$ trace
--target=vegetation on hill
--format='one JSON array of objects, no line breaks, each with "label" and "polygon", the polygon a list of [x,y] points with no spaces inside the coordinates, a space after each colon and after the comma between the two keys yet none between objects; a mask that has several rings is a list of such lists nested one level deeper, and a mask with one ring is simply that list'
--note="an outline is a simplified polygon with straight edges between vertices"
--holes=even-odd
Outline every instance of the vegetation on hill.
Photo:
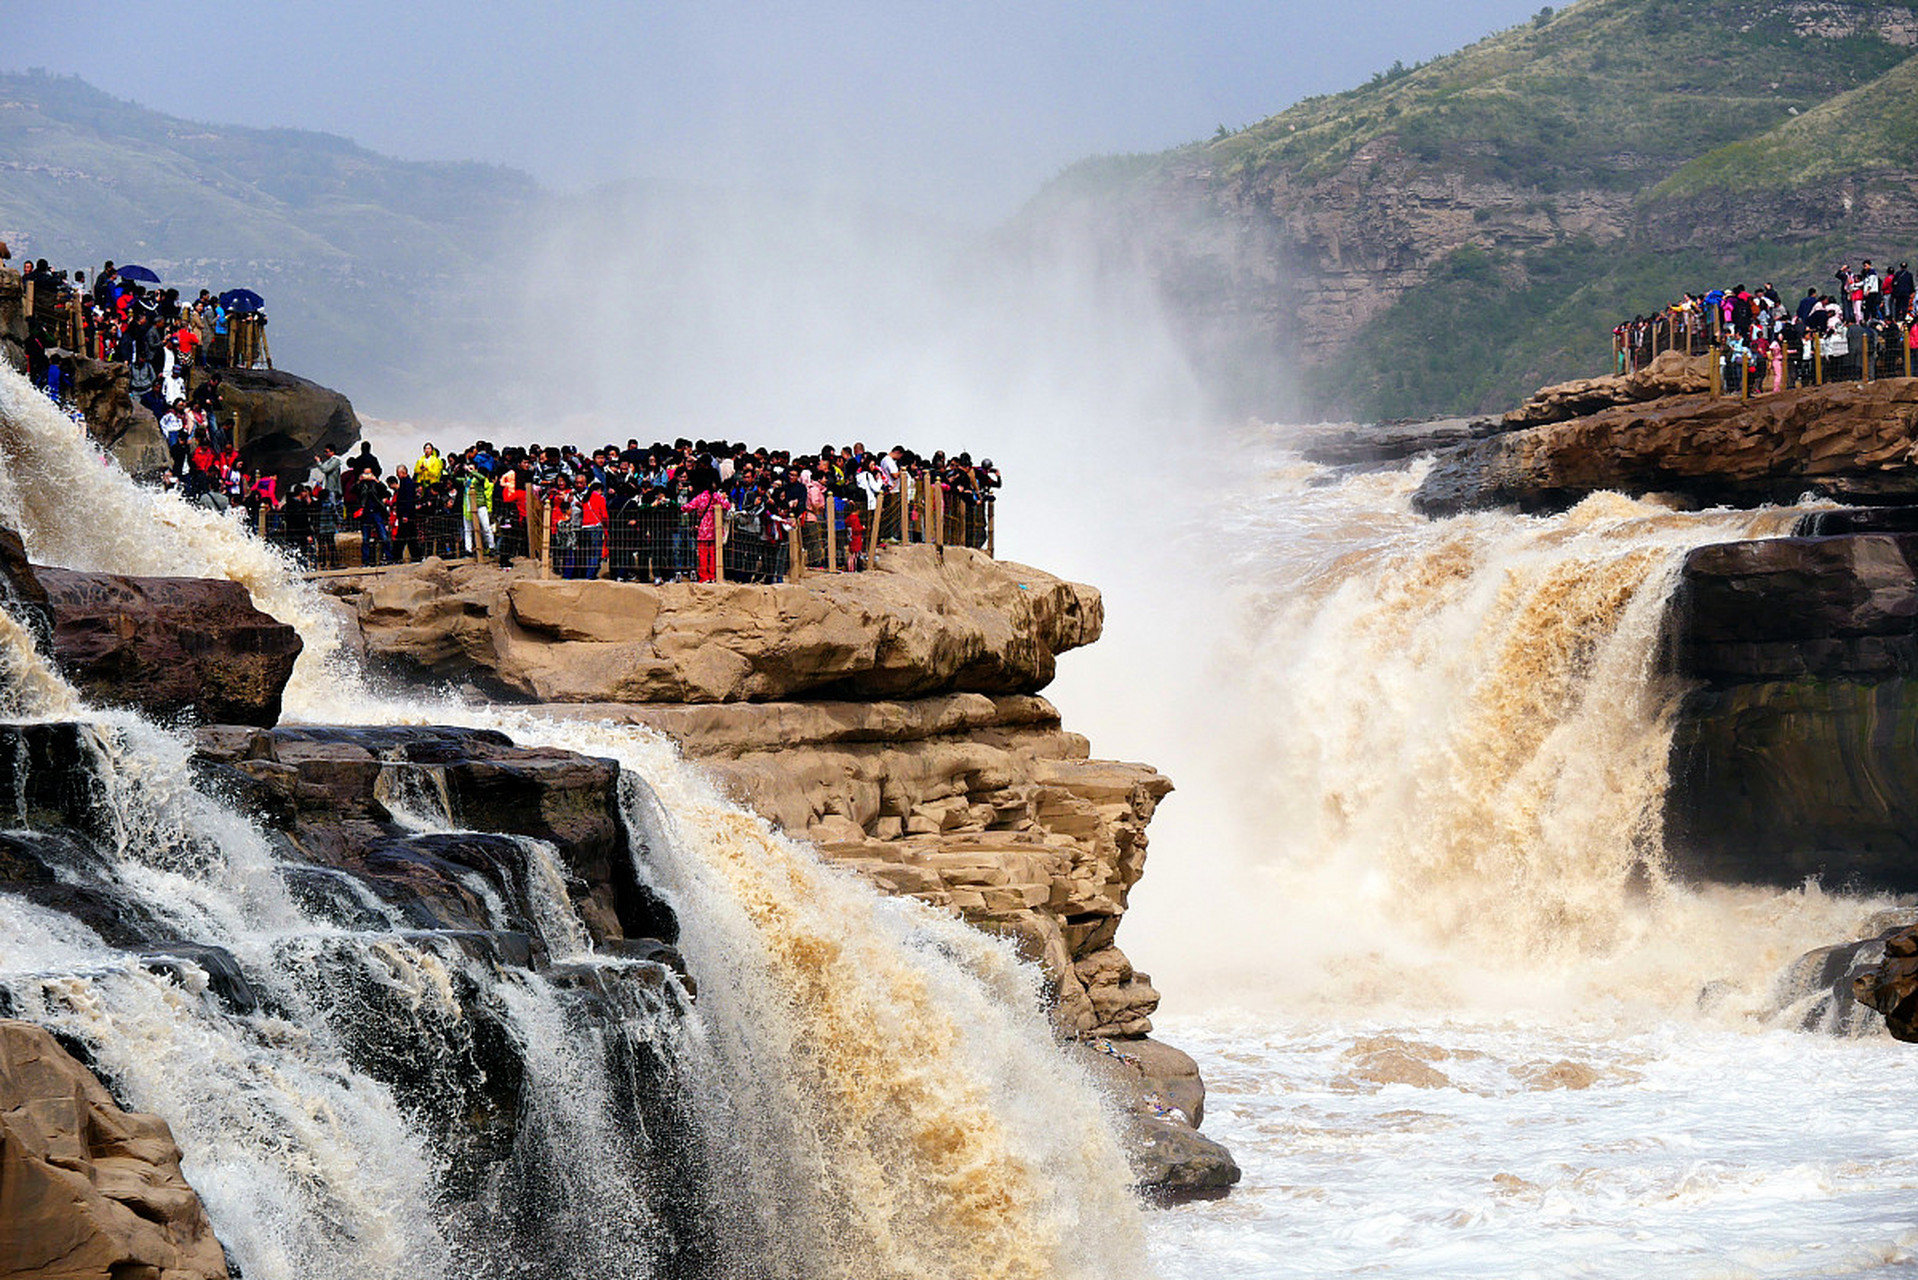
[{"label": "vegetation on hill", "polygon": [[[1311,98],[1254,125],[1158,155],[1099,158],[1068,170],[1021,215],[1031,225],[1066,216],[1093,226],[1092,209],[1109,210],[1108,230],[1140,242],[1200,350],[1227,350],[1232,360],[1295,360],[1309,326],[1338,332],[1299,373],[1292,404],[1235,404],[1250,411],[1387,417],[1500,410],[1543,382],[1603,371],[1612,323],[1671,301],[1683,289],[1774,278],[1781,287],[1825,282],[1838,259],[1918,257],[1918,214],[1902,214],[1918,164],[1918,0],[1582,0],[1416,68],[1398,66],[1347,92]],[[1221,328],[1267,324],[1261,343],[1221,341]],[[1381,290],[1378,307],[1353,306],[1352,288]],[[1416,191],[1415,215],[1450,211],[1415,225],[1401,198]],[[1232,369],[1211,369],[1214,382],[1231,383]]]}]

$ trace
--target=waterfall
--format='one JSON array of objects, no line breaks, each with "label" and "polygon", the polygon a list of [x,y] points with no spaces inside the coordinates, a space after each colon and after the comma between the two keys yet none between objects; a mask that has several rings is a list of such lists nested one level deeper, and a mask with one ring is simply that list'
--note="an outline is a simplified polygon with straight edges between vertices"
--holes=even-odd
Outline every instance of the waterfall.
[{"label": "waterfall", "polygon": [[[217,1233],[250,1280],[453,1276],[975,1277],[1120,1279],[1146,1275],[1141,1222],[1103,1098],[1053,1044],[1034,973],[1000,943],[916,902],[887,899],[724,799],[661,739],[640,728],[555,722],[531,712],[374,697],[342,657],[334,606],[237,522],[133,484],[11,370],[0,368],[0,521],[18,527],[35,561],[83,570],[233,578],[307,642],[286,699],[289,718],[370,724],[462,723],[616,759],[624,769],[624,818],[639,871],[678,909],[696,1003],[653,965],[593,953],[550,846],[518,839],[519,866],[497,883],[468,882],[496,934],[529,927],[553,963],[535,973],[481,938],[420,931],[352,876],[307,860],[193,783],[189,743],[132,715],[85,709],[18,626],[0,625],[18,743],[71,734],[97,800],[80,835],[53,840],[23,826],[0,837],[35,854],[74,892],[40,901],[0,893],[0,1010],[50,1027],[81,1049],[125,1105],[167,1118]],[[430,770],[389,759],[379,783],[401,826],[426,841],[457,831],[460,815]]]},{"label": "waterfall", "polygon": [[[1748,988],[1734,1010],[1753,1013],[1770,999],[1765,978],[1801,951],[1844,938],[1874,905],[1808,889],[1792,893],[1677,884],[1664,863],[1662,820],[1673,719],[1685,691],[1661,650],[1664,609],[1687,551],[1702,544],[1787,534],[1803,508],[1691,511],[1602,492],[1557,515],[1486,512],[1431,522],[1409,507],[1423,468],[1338,472],[1306,463],[1270,440],[1245,463],[1246,484],[1229,500],[1228,556],[1218,591],[1232,600],[1213,700],[1219,709],[1203,757],[1183,770],[1231,779],[1224,808],[1249,818],[1227,837],[1240,851],[1229,875],[1243,922],[1222,947],[1231,976],[1289,1003],[1473,1005],[1621,999],[1689,1009],[1706,983],[1735,977]],[[1287,975],[1283,992],[1258,973]]]}]

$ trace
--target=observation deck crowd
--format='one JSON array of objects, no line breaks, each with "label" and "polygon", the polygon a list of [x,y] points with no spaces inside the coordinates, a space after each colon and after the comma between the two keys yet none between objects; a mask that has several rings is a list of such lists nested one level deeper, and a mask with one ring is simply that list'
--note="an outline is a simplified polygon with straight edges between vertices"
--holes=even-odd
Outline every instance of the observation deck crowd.
[{"label": "observation deck crowd", "polygon": [[1694,355],[1720,351],[1724,385],[1761,393],[1828,379],[1854,379],[1881,376],[1905,367],[1918,343],[1918,283],[1906,261],[1882,273],[1866,258],[1855,271],[1848,263],[1838,267],[1828,288],[1810,286],[1793,304],[1770,282],[1752,291],[1744,285],[1687,293],[1658,312],[1634,317],[1613,327],[1614,373],[1630,373],[1642,368],[1663,351],[1678,350]]},{"label": "observation deck crowd", "polygon": [[797,566],[855,571],[868,567],[871,546],[882,541],[937,541],[984,548],[991,542],[991,509],[1002,479],[991,461],[937,451],[928,458],[900,446],[876,452],[861,442],[801,455],[738,443],[684,439],[642,447],[637,438],[585,452],[572,445],[496,447],[486,440],[443,454],[429,442],[414,462],[386,468],[367,441],[349,458],[325,447],[307,479],[281,497],[269,476],[237,496],[264,528],[316,569],[339,568],[335,536],[342,528],[359,530],[362,567],[442,556],[541,557],[566,578],[608,577],[625,581],[782,581]]}]

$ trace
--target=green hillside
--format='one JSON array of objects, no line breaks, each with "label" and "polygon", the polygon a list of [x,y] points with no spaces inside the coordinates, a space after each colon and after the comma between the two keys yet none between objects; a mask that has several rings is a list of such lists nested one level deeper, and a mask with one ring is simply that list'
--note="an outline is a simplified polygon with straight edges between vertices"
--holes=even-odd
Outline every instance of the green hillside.
[{"label": "green hillside", "polygon": [[[1417,68],[1397,67],[1348,92],[1310,99],[1252,126],[1156,156],[1099,159],[1071,169],[1031,204],[1023,223],[1090,225],[1142,248],[1190,335],[1208,381],[1232,407],[1256,412],[1396,416],[1499,410],[1543,381],[1603,372],[1613,322],[1707,283],[1824,281],[1839,257],[1918,257],[1918,210],[1908,208],[1918,160],[1918,0],[1583,0]],[[1280,362],[1299,367],[1278,398],[1258,369]]]},{"label": "green hillside", "polygon": [[479,164],[424,164],[392,160],[331,135],[284,129],[258,130],[187,122],[120,101],[74,78],[0,73],[0,235],[20,253],[92,270],[105,258],[153,266],[173,285],[253,286],[268,298],[276,361],[317,378],[403,402],[429,344],[440,354],[486,338],[486,326],[469,320],[478,264],[499,258],[515,226],[541,196],[530,178],[513,171]]}]

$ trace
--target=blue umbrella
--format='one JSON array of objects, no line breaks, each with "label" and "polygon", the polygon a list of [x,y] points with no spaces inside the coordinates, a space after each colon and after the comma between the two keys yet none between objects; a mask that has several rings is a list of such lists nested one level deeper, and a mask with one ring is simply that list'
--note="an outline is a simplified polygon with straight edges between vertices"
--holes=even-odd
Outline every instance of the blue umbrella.
[{"label": "blue umbrella", "polygon": [[242,313],[258,312],[264,309],[264,299],[254,291],[242,288],[237,288],[222,293],[219,297],[220,304],[230,311]]},{"label": "blue umbrella", "polygon": [[161,277],[150,269],[136,264],[117,267],[117,276],[122,280],[131,282],[160,283]]}]

